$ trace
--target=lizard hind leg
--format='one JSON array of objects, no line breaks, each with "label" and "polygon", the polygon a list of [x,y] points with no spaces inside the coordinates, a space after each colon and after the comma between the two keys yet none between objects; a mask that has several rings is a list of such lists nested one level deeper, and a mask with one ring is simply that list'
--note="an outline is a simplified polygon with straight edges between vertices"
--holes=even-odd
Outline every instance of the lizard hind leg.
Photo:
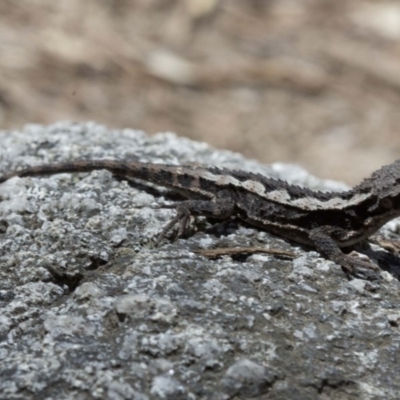
[{"label": "lizard hind leg", "polygon": [[230,197],[222,197],[214,200],[189,200],[183,201],[176,206],[177,215],[170,221],[166,225],[158,236],[154,244],[157,245],[164,239],[174,226],[178,224],[178,229],[177,236],[178,238],[186,234],[190,229],[191,215],[203,215],[207,217],[211,217],[221,219],[229,218],[234,213],[235,203]]},{"label": "lizard hind leg", "polygon": [[380,280],[379,268],[372,263],[364,261],[355,256],[344,254],[331,236],[337,233],[337,228],[324,227],[322,228],[316,228],[310,231],[309,236],[318,251],[332,261],[340,265],[345,273],[348,275],[352,275],[360,278],[372,280]]}]

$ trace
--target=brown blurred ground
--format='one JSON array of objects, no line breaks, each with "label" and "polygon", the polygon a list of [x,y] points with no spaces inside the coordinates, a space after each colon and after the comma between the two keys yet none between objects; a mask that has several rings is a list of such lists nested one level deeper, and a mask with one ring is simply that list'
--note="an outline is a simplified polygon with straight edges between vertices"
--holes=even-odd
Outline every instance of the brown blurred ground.
[{"label": "brown blurred ground", "polygon": [[352,184],[381,165],[400,157],[400,5],[399,1],[331,0],[101,0],[18,0],[2,0],[0,4],[0,128],[19,128],[30,121],[45,124],[60,120],[93,120],[118,128],[128,127],[142,129],[150,133],[169,130],[220,147],[238,151],[267,163],[278,161],[300,163],[320,177],[342,179]]}]

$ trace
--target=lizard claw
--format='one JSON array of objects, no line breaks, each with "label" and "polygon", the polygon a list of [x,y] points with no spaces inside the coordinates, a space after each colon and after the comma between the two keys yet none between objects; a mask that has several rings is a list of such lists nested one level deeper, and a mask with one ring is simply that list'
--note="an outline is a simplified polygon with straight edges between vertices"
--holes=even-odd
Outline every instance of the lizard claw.
[{"label": "lizard claw", "polygon": [[380,274],[376,272],[372,269],[371,268],[355,267],[354,269],[353,267],[352,275],[357,278],[373,281],[378,281],[382,279]]},{"label": "lizard claw", "polygon": [[339,263],[346,274],[358,278],[369,280],[381,280],[380,269],[376,265],[371,262],[364,261],[357,257],[353,255],[346,255],[340,263]]}]

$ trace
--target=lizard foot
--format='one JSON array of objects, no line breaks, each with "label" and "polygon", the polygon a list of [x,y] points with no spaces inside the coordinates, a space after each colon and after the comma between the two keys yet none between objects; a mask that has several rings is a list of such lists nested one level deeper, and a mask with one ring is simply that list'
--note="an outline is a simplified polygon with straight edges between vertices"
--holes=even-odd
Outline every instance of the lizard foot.
[{"label": "lizard foot", "polygon": [[380,268],[371,262],[362,260],[357,253],[352,252],[348,255],[343,255],[342,259],[337,261],[342,267],[346,275],[352,276],[358,278],[370,280],[381,280],[380,272]]}]

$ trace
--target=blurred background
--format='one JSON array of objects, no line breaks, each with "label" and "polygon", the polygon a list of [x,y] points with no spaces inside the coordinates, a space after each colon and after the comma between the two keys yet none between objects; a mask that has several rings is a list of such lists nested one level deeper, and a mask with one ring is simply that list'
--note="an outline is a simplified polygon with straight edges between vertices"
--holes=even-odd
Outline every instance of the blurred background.
[{"label": "blurred background", "polygon": [[28,122],[47,124],[61,120],[81,121],[92,120],[116,128],[130,127],[148,132],[173,131],[179,135],[207,142],[216,147],[234,150],[266,163],[278,161],[298,163],[320,177],[338,179],[354,184],[380,166],[400,157],[400,1],[346,0],[19,0],[1,0],[0,5],[0,129],[19,129]]}]

